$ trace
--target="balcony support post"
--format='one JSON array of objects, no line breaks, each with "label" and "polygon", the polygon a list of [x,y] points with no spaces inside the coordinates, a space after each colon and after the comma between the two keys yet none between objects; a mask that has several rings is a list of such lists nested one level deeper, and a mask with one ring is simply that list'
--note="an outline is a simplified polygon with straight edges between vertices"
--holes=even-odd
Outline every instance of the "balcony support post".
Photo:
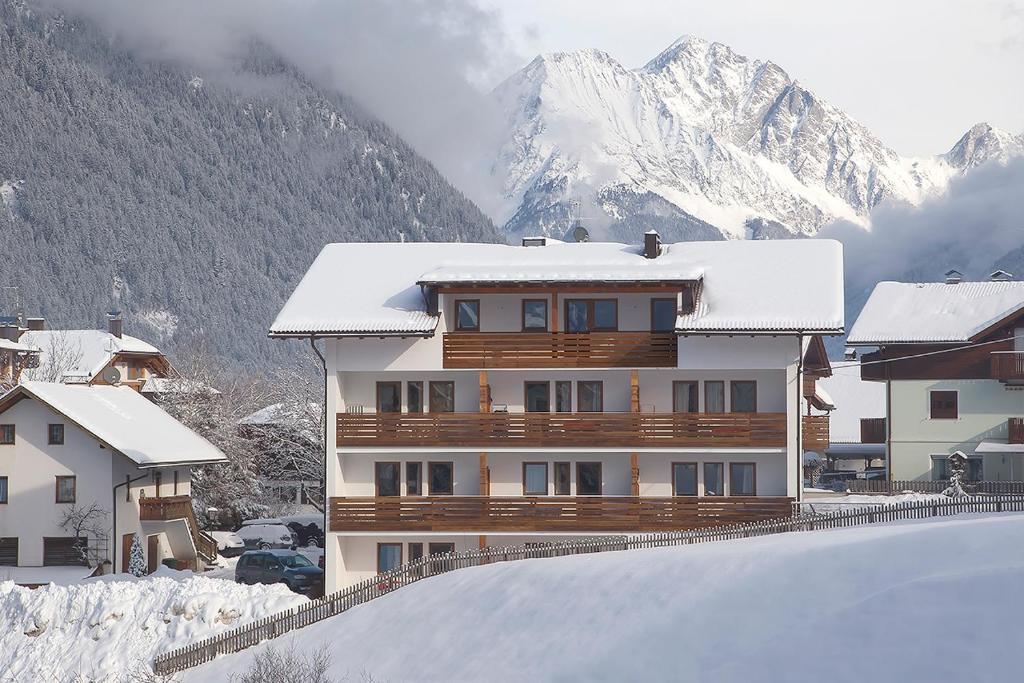
[{"label": "balcony support post", "polygon": [[488,380],[488,372],[482,369],[479,373],[479,413],[489,413],[491,409],[491,405],[490,388]]},{"label": "balcony support post", "polygon": [[479,455],[479,492],[480,496],[489,496],[490,494],[489,488],[490,480],[487,453],[482,451]]},{"label": "balcony support post", "polygon": [[558,317],[558,297],[557,290],[552,289],[551,294],[551,332],[559,332]]},{"label": "balcony support post", "polygon": [[638,453],[634,452],[631,455],[631,495],[637,498],[640,494],[639,487],[639,476]]},{"label": "balcony support post", "polygon": [[638,374],[638,370],[634,368],[631,370],[630,381],[630,404],[632,413],[640,413],[640,394]]}]

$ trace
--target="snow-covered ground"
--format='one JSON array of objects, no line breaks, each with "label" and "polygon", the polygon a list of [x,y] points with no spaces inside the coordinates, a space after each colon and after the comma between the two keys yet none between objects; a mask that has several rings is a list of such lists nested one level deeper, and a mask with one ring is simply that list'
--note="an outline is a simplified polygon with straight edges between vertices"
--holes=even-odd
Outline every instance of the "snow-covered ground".
[{"label": "snow-covered ground", "polygon": [[[327,645],[335,678],[355,680],[365,671],[380,681],[649,681],[861,683],[1020,680],[1019,651],[1024,639],[1018,615],[1024,600],[1024,514],[958,517],[748,539],[691,546],[494,564],[436,576],[273,642],[307,651]],[[258,648],[217,660],[185,674],[185,682],[223,681],[247,666]]]},{"label": "snow-covered ground", "polygon": [[250,586],[161,568],[154,576],[138,579],[124,575],[102,577],[67,586],[52,585],[33,590],[16,586],[10,581],[0,583],[0,681],[7,682],[125,680],[135,671],[149,668],[154,655],[307,602],[306,598],[293,593],[283,586]]},{"label": "snow-covered ground", "polygon": [[808,489],[805,489],[805,497],[801,508],[806,512],[824,513],[842,511],[852,511],[859,508],[872,508],[910,502],[925,502],[931,500],[947,501],[951,500],[940,493],[927,493],[907,492],[889,495],[875,494],[830,493],[825,492],[808,495]]}]

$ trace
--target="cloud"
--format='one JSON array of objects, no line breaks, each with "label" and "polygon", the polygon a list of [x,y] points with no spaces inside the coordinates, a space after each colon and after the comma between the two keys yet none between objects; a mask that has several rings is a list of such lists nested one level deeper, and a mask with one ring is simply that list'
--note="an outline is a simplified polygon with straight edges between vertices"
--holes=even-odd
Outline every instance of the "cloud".
[{"label": "cloud", "polygon": [[385,3],[370,0],[111,0],[41,0],[71,15],[84,16],[99,23],[114,39],[141,57],[180,62],[203,72],[227,75],[253,39],[268,45],[313,80],[344,93],[395,130],[475,200],[495,195],[495,188],[488,186],[491,175],[469,165],[469,160],[482,158],[479,145],[492,145],[498,134],[498,119],[484,92],[484,86],[521,63],[496,11],[481,8],[472,0],[405,0]]}]

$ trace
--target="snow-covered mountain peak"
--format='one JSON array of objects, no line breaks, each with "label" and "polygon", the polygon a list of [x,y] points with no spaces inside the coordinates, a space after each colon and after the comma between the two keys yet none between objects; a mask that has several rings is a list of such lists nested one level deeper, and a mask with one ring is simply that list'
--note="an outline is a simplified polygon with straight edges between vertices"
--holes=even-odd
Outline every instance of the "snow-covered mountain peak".
[{"label": "snow-covered mountain peak", "polygon": [[492,95],[503,111],[506,129],[499,146],[484,161],[504,186],[505,211],[496,217],[513,237],[524,233],[565,234],[571,223],[569,205],[578,201],[592,231],[599,238],[637,240],[649,227],[657,227],[669,239],[810,235],[837,217],[866,225],[872,208],[887,198],[915,204],[931,194],[943,191],[950,176],[990,159],[1004,159],[1024,150],[1022,138],[977,125],[948,154],[924,159],[904,159],[861,124],[793,78],[778,64],[741,55],[725,44],[685,35],[638,69],[628,69],[603,50],[592,49],[542,55],[498,87]]}]

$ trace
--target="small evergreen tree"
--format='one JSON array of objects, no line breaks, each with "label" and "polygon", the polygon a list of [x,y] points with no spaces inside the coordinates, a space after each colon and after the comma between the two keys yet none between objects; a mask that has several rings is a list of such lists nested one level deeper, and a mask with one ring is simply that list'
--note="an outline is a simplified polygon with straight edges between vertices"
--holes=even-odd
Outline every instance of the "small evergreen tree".
[{"label": "small evergreen tree", "polygon": [[145,575],[147,568],[142,546],[138,534],[134,534],[130,551],[128,570],[133,576],[140,577]]}]

